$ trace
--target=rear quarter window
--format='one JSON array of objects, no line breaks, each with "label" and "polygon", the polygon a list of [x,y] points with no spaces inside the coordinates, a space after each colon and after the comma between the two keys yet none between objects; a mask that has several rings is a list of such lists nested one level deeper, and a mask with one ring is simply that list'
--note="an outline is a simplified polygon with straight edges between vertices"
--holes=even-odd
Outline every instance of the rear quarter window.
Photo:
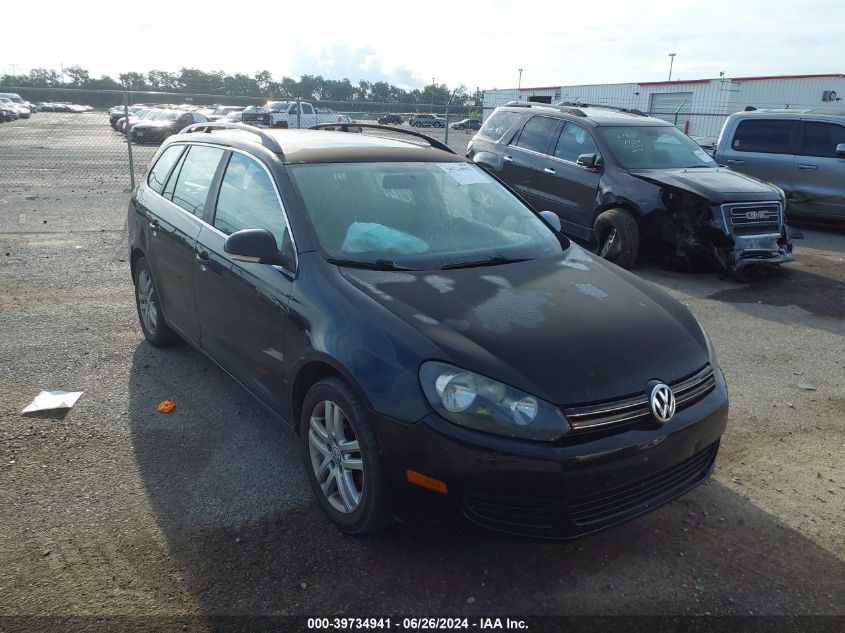
[{"label": "rear quarter window", "polygon": [[499,140],[515,122],[519,116],[518,113],[506,111],[495,111],[483,124],[478,133],[479,136],[492,140]]},{"label": "rear quarter window", "polygon": [[162,193],[173,166],[178,160],[185,146],[183,145],[172,145],[165,150],[156,162],[149,174],[147,182],[150,188],[158,193]]},{"label": "rear quarter window", "polygon": [[731,146],[733,150],[743,152],[752,152],[776,154],[793,154],[793,139],[797,130],[798,121],[765,119],[763,120],[743,120],[737,126]]}]

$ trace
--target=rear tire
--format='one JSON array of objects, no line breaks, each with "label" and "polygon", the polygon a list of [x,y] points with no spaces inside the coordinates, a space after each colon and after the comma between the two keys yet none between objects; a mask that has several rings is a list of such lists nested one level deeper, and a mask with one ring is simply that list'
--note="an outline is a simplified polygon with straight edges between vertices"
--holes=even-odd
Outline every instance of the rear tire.
[{"label": "rear tire", "polygon": [[639,229],[636,221],[625,209],[615,208],[601,213],[596,220],[594,228],[598,244],[596,253],[615,264],[627,269],[632,268],[636,263],[639,251]]},{"label": "rear tire", "polygon": [[358,535],[375,531],[390,523],[387,485],[383,477],[379,445],[365,408],[350,386],[340,378],[328,378],[318,382],[309,389],[303,403],[300,424],[302,455],[307,477],[319,505],[328,518],[344,533]]},{"label": "rear tire", "polygon": [[135,288],[136,306],[142,330],[147,341],[155,347],[168,347],[178,342],[179,338],[166,322],[161,307],[159,297],[151,271],[144,257],[137,261],[135,268]]}]

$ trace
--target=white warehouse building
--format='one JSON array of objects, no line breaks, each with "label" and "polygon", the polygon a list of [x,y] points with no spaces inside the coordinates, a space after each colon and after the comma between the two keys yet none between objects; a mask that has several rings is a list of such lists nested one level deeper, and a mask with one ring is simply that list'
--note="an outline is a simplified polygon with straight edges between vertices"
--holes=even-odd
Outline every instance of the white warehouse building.
[{"label": "white warehouse building", "polygon": [[530,101],[544,103],[575,102],[585,104],[609,105],[635,109],[671,121],[692,135],[717,136],[727,115],[749,107],[762,108],[817,109],[835,111],[845,111],[842,100],[845,95],[845,74],[815,74],[806,75],[745,77],[610,84],[579,85],[487,90],[482,94],[485,118],[495,108],[513,100]]}]

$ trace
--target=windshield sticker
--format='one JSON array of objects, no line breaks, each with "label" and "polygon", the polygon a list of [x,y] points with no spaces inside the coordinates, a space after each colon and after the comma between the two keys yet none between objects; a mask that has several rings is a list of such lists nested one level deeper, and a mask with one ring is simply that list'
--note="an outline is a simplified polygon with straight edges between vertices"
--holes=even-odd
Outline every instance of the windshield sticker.
[{"label": "windshield sticker", "polygon": [[711,158],[703,149],[699,149],[694,151],[694,153],[702,162],[707,163],[711,163]]},{"label": "windshield sticker", "polygon": [[479,184],[484,184],[489,182],[488,178],[481,169],[466,163],[437,163],[438,167],[454,178],[460,185]]}]

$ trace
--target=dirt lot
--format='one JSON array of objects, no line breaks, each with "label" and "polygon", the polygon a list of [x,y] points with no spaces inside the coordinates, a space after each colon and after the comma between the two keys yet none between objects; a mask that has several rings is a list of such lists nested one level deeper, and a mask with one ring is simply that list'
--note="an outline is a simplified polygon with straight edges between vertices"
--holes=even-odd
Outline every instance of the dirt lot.
[{"label": "dirt lot", "polygon": [[[402,525],[363,540],[340,536],[323,518],[310,498],[293,437],[207,359],[187,346],[161,352],[145,344],[137,324],[126,258],[123,144],[99,114],[69,121],[37,114],[30,121],[0,126],[0,614],[100,615],[379,614],[845,614],[845,467],[845,234],[805,229],[805,239],[796,242],[796,262],[751,284],[739,284],[710,273],[682,274],[647,266],[637,272],[687,304],[710,332],[731,389],[731,417],[712,480],[646,517],[590,537],[567,543],[530,542],[481,532],[458,521],[444,526]],[[85,390],[85,395],[65,417],[23,418],[19,411],[42,389]],[[156,404],[167,397],[178,404],[174,414],[157,414]],[[28,122],[30,133],[13,130]]]}]

